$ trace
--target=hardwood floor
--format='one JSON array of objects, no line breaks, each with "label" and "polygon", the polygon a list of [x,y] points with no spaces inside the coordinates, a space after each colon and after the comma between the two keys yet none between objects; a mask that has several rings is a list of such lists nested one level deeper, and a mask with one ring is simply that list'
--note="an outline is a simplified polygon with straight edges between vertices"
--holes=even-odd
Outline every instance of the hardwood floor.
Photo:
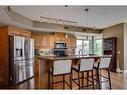
[{"label": "hardwood floor", "polygon": [[[37,76],[36,74],[36,76],[26,81],[25,81],[22,83],[15,85],[11,85],[8,87],[4,87],[0,89],[41,89],[42,90],[43,89],[43,85],[40,84],[44,84],[40,82]],[[122,73],[118,74],[118,73],[111,72],[111,77],[112,89],[127,89],[127,73]],[[106,83],[102,83],[101,88],[102,89],[109,89],[108,86],[108,82],[104,82]],[[54,85],[54,89],[62,89],[62,83],[59,83]],[[77,89],[78,86],[73,82],[73,89]],[[103,71],[102,74],[106,75],[105,71]],[[88,87],[90,88],[83,88],[86,89],[92,89],[92,87]],[[69,88],[66,84],[66,89],[70,89]],[[66,77],[67,82],[68,80],[67,75]],[[104,80],[104,78],[101,78],[101,80]],[[97,85],[95,89],[98,89]],[[56,80],[58,79],[57,77]],[[61,79],[60,77],[59,79]]]}]

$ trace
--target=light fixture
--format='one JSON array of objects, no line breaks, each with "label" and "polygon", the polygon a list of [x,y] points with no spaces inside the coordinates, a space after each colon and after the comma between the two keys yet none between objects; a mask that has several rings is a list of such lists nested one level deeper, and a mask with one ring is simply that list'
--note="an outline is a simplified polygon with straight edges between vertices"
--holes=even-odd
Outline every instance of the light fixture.
[{"label": "light fixture", "polygon": [[86,27],[88,27],[88,14],[89,8],[87,8],[85,9],[86,15]]},{"label": "light fixture", "polygon": [[65,20],[59,19],[57,19],[45,17],[40,16],[40,22],[52,23],[57,24],[68,25],[72,26],[76,26],[77,24],[77,22]]},{"label": "light fixture", "polygon": [[93,26],[93,29],[96,30],[96,28],[97,27]]},{"label": "light fixture", "polygon": [[[88,22],[89,18],[88,16],[89,8],[86,8],[85,10],[86,14],[86,27],[90,27],[88,26],[89,24]],[[93,26],[93,30],[96,30],[96,28],[97,27]],[[87,28],[86,31],[87,33]]]},{"label": "light fixture", "polygon": [[62,19],[57,19],[46,17],[40,16],[40,22],[52,23],[57,24],[65,25],[72,26],[77,26],[77,22],[73,21],[65,20],[67,16],[67,9],[68,5],[65,5],[65,19],[64,20]]}]

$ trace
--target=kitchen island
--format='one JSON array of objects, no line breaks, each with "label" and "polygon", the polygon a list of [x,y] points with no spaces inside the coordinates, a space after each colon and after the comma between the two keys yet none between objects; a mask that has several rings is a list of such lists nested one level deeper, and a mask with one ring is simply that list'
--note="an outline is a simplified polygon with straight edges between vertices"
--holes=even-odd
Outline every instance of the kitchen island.
[{"label": "kitchen island", "polygon": [[[35,79],[38,79],[39,83],[38,81],[38,89],[48,89],[48,70],[52,65],[53,61],[60,60],[72,60],[72,65],[76,65],[80,63],[78,62],[80,59],[87,58],[94,58],[95,60],[95,61],[100,58],[103,57],[103,58],[108,57],[113,57],[110,55],[94,55],[92,54],[90,55],[81,56],[77,55],[72,55],[59,57],[55,56],[36,56],[36,62],[34,62],[40,66],[38,66],[39,70],[38,68],[39,71],[37,75],[36,73]],[[57,80],[57,81],[61,79],[62,78],[58,77],[54,79]]]}]

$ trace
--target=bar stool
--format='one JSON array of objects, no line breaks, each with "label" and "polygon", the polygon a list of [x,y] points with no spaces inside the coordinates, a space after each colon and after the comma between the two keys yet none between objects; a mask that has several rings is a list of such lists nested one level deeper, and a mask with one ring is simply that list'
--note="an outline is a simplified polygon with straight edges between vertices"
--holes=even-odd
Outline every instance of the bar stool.
[{"label": "bar stool", "polygon": [[[98,79],[95,79],[99,85],[99,90],[101,88],[100,85],[101,83],[109,81],[109,87],[111,90],[111,85],[110,72],[110,67],[109,69],[111,58],[100,58],[100,62],[99,60],[98,64],[94,64],[94,69],[96,70],[97,78]],[[106,70],[108,72],[108,76],[104,76],[98,72],[101,70]],[[109,80],[104,81],[100,81],[100,76],[105,78]]]},{"label": "bar stool", "polygon": [[[52,68],[49,69],[48,76],[48,88],[50,88],[52,86],[53,89],[53,84],[63,82],[63,89],[65,89],[65,82],[70,88],[71,90],[72,88],[72,74],[71,76],[72,69],[71,71],[72,60],[57,60],[59,61],[54,61],[53,64]],[[63,76],[63,81],[59,81],[55,82],[53,81],[53,77],[55,77],[56,76]],[[65,75],[69,75],[70,79],[70,84],[68,84],[65,80]]]},{"label": "bar stool", "polygon": [[[73,70],[77,72],[78,74],[78,78],[72,78],[72,82],[73,80],[79,87],[79,89],[85,87],[91,86],[92,85],[94,90],[94,77],[93,79],[94,75],[93,77],[93,71],[94,59],[92,58],[88,58],[90,59],[80,59],[80,64],[77,66],[73,66],[72,69]],[[87,81],[87,85],[84,85],[84,79],[88,80]],[[80,79],[82,79],[82,86],[80,86]],[[87,73],[87,77],[84,77],[84,73]],[[89,73],[90,71],[92,76],[89,76]],[[80,72],[82,75],[82,77],[80,77]],[[78,84],[76,81],[74,80],[78,80]],[[92,81],[89,79],[90,77],[92,80]],[[93,83],[89,85],[89,82],[91,83]]]}]

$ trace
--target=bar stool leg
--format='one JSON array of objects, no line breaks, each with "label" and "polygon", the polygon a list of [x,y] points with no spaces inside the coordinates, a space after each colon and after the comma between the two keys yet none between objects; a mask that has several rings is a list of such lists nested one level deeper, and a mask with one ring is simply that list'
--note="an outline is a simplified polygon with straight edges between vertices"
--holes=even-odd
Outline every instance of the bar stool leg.
[{"label": "bar stool leg", "polygon": [[63,89],[65,89],[65,75],[63,75]]},{"label": "bar stool leg", "polygon": [[48,71],[48,90],[50,87],[50,71]]},{"label": "bar stool leg", "polygon": [[82,88],[84,85],[84,72],[82,72]]},{"label": "bar stool leg", "polygon": [[70,75],[70,89],[72,89],[72,72]]},{"label": "bar stool leg", "polygon": [[93,71],[91,71],[92,75],[92,80],[93,88],[94,90],[94,78]]},{"label": "bar stool leg", "polygon": [[52,90],[54,88],[53,83],[53,73],[52,75],[52,84],[51,82],[52,86]]},{"label": "bar stool leg", "polygon": [[110,69],[108,69],[108,73],[109,83],[109,89],[111,89],[111,82],[110,73]]},{"label": "bar stool leg", "polygon": [[97,82],[99,86],[99,90],[100,88],[100,82],[99,71],[100,70],[96,69],[97,78]]},{"label": "bar stool leg", "polygon": [[87,73],[87,87],[88,89],[89,81],[89,70]]},{"label": "bar stool leg", "polygon": [[78,78],[79,88],[80,90],[80,72],[78,72]]}]

